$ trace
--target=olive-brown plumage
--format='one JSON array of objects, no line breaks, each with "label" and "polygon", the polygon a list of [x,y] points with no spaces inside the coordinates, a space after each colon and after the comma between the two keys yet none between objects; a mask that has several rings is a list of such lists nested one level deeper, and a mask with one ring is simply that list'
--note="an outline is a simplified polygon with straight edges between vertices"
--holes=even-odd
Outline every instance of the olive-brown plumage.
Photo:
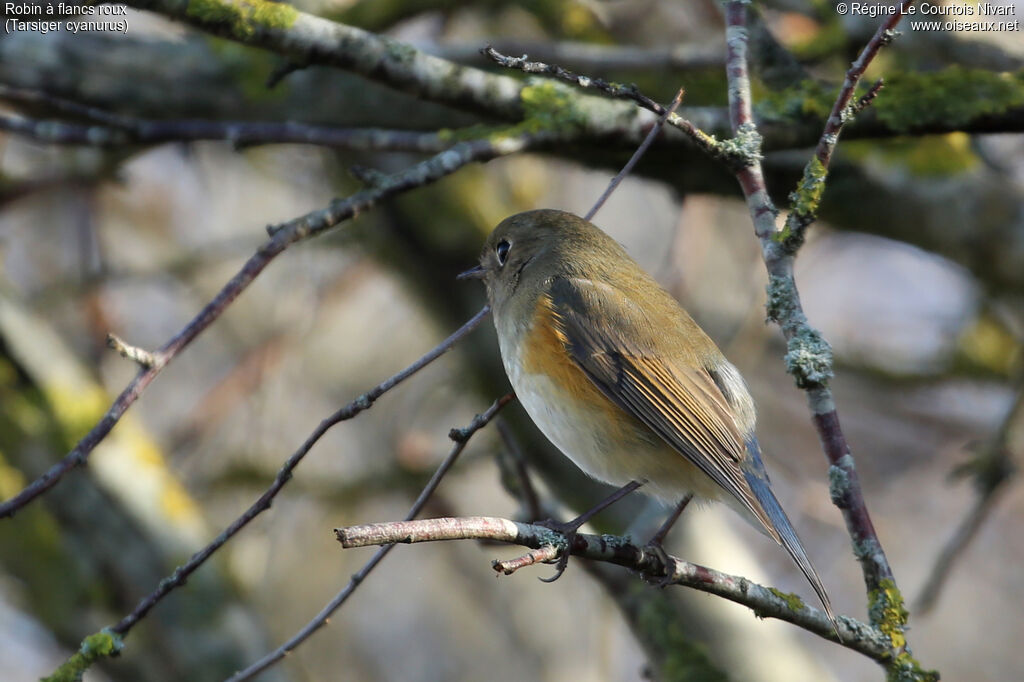
[{"label": "olive-brown plumage", "polygon": [[608,483],[622,485],[634,480],[646,482],[644,488],[663,500],[675,503],[688,494],[728,503],[788,550],[817,593],[831,619],[832,613],[827,593],[773,492],[755,438],[755,408],[743,379],[691,317],[615,241],[592,224],[572,214],[554,210],[535,210],[508,217],[490,234],[473,275],[483,278],[494,315],[504,367],[521,403],[544,434],[585,472]]}]

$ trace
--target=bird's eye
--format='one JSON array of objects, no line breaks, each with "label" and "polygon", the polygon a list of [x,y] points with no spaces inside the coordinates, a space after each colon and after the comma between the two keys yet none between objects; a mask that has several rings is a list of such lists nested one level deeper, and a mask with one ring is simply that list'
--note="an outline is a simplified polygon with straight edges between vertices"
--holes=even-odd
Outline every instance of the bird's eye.
[{"label": "bird's eye", "polygon": [[496,246],[495,251],[499,265],[502,266],[506,263],[511,246],[510,242],[504,239],[502,239]]}]

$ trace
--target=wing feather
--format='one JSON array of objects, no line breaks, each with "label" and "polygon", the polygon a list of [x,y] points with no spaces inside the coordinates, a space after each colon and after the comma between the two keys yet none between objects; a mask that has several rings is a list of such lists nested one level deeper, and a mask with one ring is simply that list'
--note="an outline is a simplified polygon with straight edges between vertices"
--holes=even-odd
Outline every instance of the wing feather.
[{"label": "wing feather", "polygon": [[[729,403],[707,369],[684,358],[666,357],[639,341],[645,334],[624,334],[625,330],[638,331],[651,327],[646,319],[637,319],[643,312],[619,296],[610,296],[605,287],[581,278],[556,278],[551,284],[548,302],[570,355],[602,393],[624,410],[633,415],[735,498],[759,520],[777,541],[779,536],[743,473],[742,464],[747,455],[744,435],[737,426]],[[665,334],[682,333],[676,330],[661,330]]]}]

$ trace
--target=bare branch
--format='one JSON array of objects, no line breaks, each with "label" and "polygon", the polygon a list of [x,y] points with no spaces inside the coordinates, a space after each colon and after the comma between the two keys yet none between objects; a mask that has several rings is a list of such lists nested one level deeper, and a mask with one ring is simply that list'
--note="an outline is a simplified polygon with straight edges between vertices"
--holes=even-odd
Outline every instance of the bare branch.
[{"label": "bare branch", "polygon": [[39,120],[0,112],[0,130],[6,130],[46,144],[116,147],[134,144],[154,144],[168,142],[226,141],[238,146],[297,143],[349,149],[435,153],[452,146],[451,138],[434,133],[370,128],[339,128],[290,122],[219,121],[194,119],[178,120],[164,120],[137,118],[113,113],[40,92],[13,88],[0,84],[0,99],[21,103],[42,104],[71,115],[85,117],[95,122],[90,124],[59,120]]},{"label": "bare branch", "polygon": [[[878,591],[883,581],[892,581],[892,572],[867,511],[854,466],[854,461],[840,426],[831,392],[827,383],[832,374],[832,350],[820,333],[810,326],[803,311],[793,274],[793,253],[783,248],[776,238],[776,210],[768,195],[760,162],[756,155],[752,164],[739,170],[737,176],[746,199],[762,249],[763,258],[769,275],[768,294],[768,317],[779,324],[787,340],[787,369],[796,379],[798,385],[807,391],[814,422],[829,462],[833,501],[842,511],[863,571],[866,586],[870,592]],[[738,135],[745,130],[747,135],[758,139],[752,117],[750,84],[746,61],[747,37],[745,4],[740,0],[727,2],[727,71],[730,81],[729,94],[731,119]]]},{"label": "bare branch", "polygon": [[557,65],[528,61],[526,55],[519,57],[506,56],[487,46],[481,51],[501,66],[523,71],[527,73],[549,75],[585,89],[595,89],[613,98],[631,100],[645,109],[665,118],[667,123],[681,130],[701,149],[713,157],[730,163],[734,162],[730,148],[710,135],[701,130],[688,120],[670,111],[652,99],[643,94],[634,84],[626,85],[574,73]]},{"label": "bare branch", "polygon": [[508,560],[496,560],[492,562],[492,568],[496,571],[505,575],[510,575],[519,569],[539,563],[549,563],[557,559],[559,555],[559,548],[554,545],[549,545],[538,549],[532,550],[526,554],[516,558]]},{"label": "bare branch", "polygon": [[[691,70],[720,67],[724,64],[721,49],[716,46],[710,49],[703,45],[679,44],[661,48],[599,44],[569,41],[553,42],[529,42],[510,40],[495,40],[492,44],[496,51],[502,54],[526,53],[544,61],[566,65],[579,70],[591,72],[631,70]],[[489,56],[481,52],[477,45],[421,45],[425,52],[463,64],[482,65],[491,63]]]},{"label": "bare branch", "polygon": [[114,334],[110,332],[107,337],[107,345],[120,354],[124,358],[132,360],[145,369],[151,368],[156,364],[157,360],[154,355],[150,352],[138,347],[129,345]]},{"label": "bare branch", "polygon": [[660,132],[667,118],[671,116],[682,101],[684,90],[680,89],[667,110],[659,118],[651,130],[623,168],[612,180],[606,189],[584,217],[585,220],[591,220],[625,177],[629,174]]},{"label": "bare branch", "polygon": [[292,244],[318,234],[368,210],[382,200],[408,190],[431,183],[454,172],[467,164],[521,151],[551,138],[550,134],[519,133],[505,137],[493,135],[485,139],[462,142],[416,165],[387,177],[386,181],[344,199],[335,200],[327,207],[279,225],[267,227],[272,235],[227,283],[213,299],[180,331],[153,354],[154,363],[136,376],[115,400],[102,418],[75,446],[65,457],[16,495],[0,504],[0,518],[8,517],[56,484],[67,472],[84,463],[92,451],[106,436],[127,410],[168,363],[218,318],[229,305],[237,298],[271,261]]},{"label": "bare branch", "polygon": [[269,488],[241,515],[210,543],[191,557],[188,562],[176,568],[172,575],[162,581],[156,590],[142,600],[131,613],[110,629],[118,635],[125,635],[167,594],[178,587],[214,553],[258,515],[270,508],[272,501],[292,476],[294,470],[321,437],[334,425],[352,418],[371,407],[378,398],[431,363],[449,350],[463,337],[476,328],[489,312],[489,306],[485,307],[451,335],[405,369],[390,377],[323,420],[300,447],[286,460]]},{"label": "bare branch", "polygon": [[[767,588],[740,577],[727,574],[669,556],[675,563],[670,582],[720,596],[751,608],[758,617],[784,620],[881,662],[888,662],[894,654],[885,635],[871,626],[846,616],[838,616],[839,640],[827,616],[798,597]],[[564,536],[544,526],[491,517],[461,517],[370,524],[335,529],[335,534],[344,548],[391,544],[473,539],[503,542],[542,551],[526,557],[547,558],[555,546],[557,555],[566,549]],[[571,551],[574,556],[620,565],[640,573],[647,578],[661,579],[671,567],[667,567],[659,553],[634,544],[628,538],[609,535],[576,534]],[[507,562],[495,562],[495,570],[504,570],[506,563],[518,568],[533,562],[524,557]]]},{"label": "bare branch", "polygon": [[1007,489],[1007,483],[1016,475],[1016,466],[1007,445],[1011,428],[1024,411],[1024,372],[1018,381],[1016,396],[1006,415],[989,441],[975,457],[957,473],[963,475],[974,474],[977,493],[971,509],[937,556],[932,569],[917,599],[916,612],[923,614],[929,612],[935,605],[957,559],[961,556],[993,509],[1001,493]]},{"label": "bare branch", "polygon": [[824,190],[827,173],[834,150],[844,126],[871,103],[883,86],[883,81],[878,80],[858,102],[852,102],[858,83],[880,49],[891,42],[896,35],[895,28],[909,6],[913,4],[914,0],[902,0],[900,6],[880,26],[848,70],[818,142],[814,155],[806,166],[798,189],[790,196],[794,206],[786,221],[784,237],[788,248],[795,250],[802,244],[806,228],[814,221]]},{"label": "bare branch", "polygon": [[[340,592],[318,613],[316,617],[285,643],[250,666],[229,678],[228,682],[239,682],[250,679],[286,656],[318,630],[327,624],[330,617],[348,599],[371,572],[396,545],[390,544],[382,548],[354,575],[346,587]],[[405,520],[410,521],[418,515],[473,435],[491,421],[500,410],[515,397],[510,392],[497,400],[482,414],[478,414],[468,426],[462,429],[453,429],[448,436],[454,441],[454,445],[410,509]],[[482,317],[484,310],[478,317]]]}]

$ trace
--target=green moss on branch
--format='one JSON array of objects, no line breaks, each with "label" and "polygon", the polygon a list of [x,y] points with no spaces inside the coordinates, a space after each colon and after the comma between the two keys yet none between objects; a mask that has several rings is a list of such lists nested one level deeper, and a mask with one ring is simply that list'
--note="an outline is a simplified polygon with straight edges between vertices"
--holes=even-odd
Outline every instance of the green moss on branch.
[{"label": "green moss on branch", "polygon": [[217,28],[226,35],[242,40],[253,37],[260,28],[290,28],[300,13],[288,4],[261,0],[189,0],[186,12],[187,16],[197,20],[210,29]]},{"label": "green moss on branch", "polygon": [[120,637],[105,629],[97,633],[87,636],[83,641],[78,652],[74,654],[51,675],[43,679],[42,682],[80,682],[88,669],[98,660],[117,655],[122,648],[123,642]]}]

